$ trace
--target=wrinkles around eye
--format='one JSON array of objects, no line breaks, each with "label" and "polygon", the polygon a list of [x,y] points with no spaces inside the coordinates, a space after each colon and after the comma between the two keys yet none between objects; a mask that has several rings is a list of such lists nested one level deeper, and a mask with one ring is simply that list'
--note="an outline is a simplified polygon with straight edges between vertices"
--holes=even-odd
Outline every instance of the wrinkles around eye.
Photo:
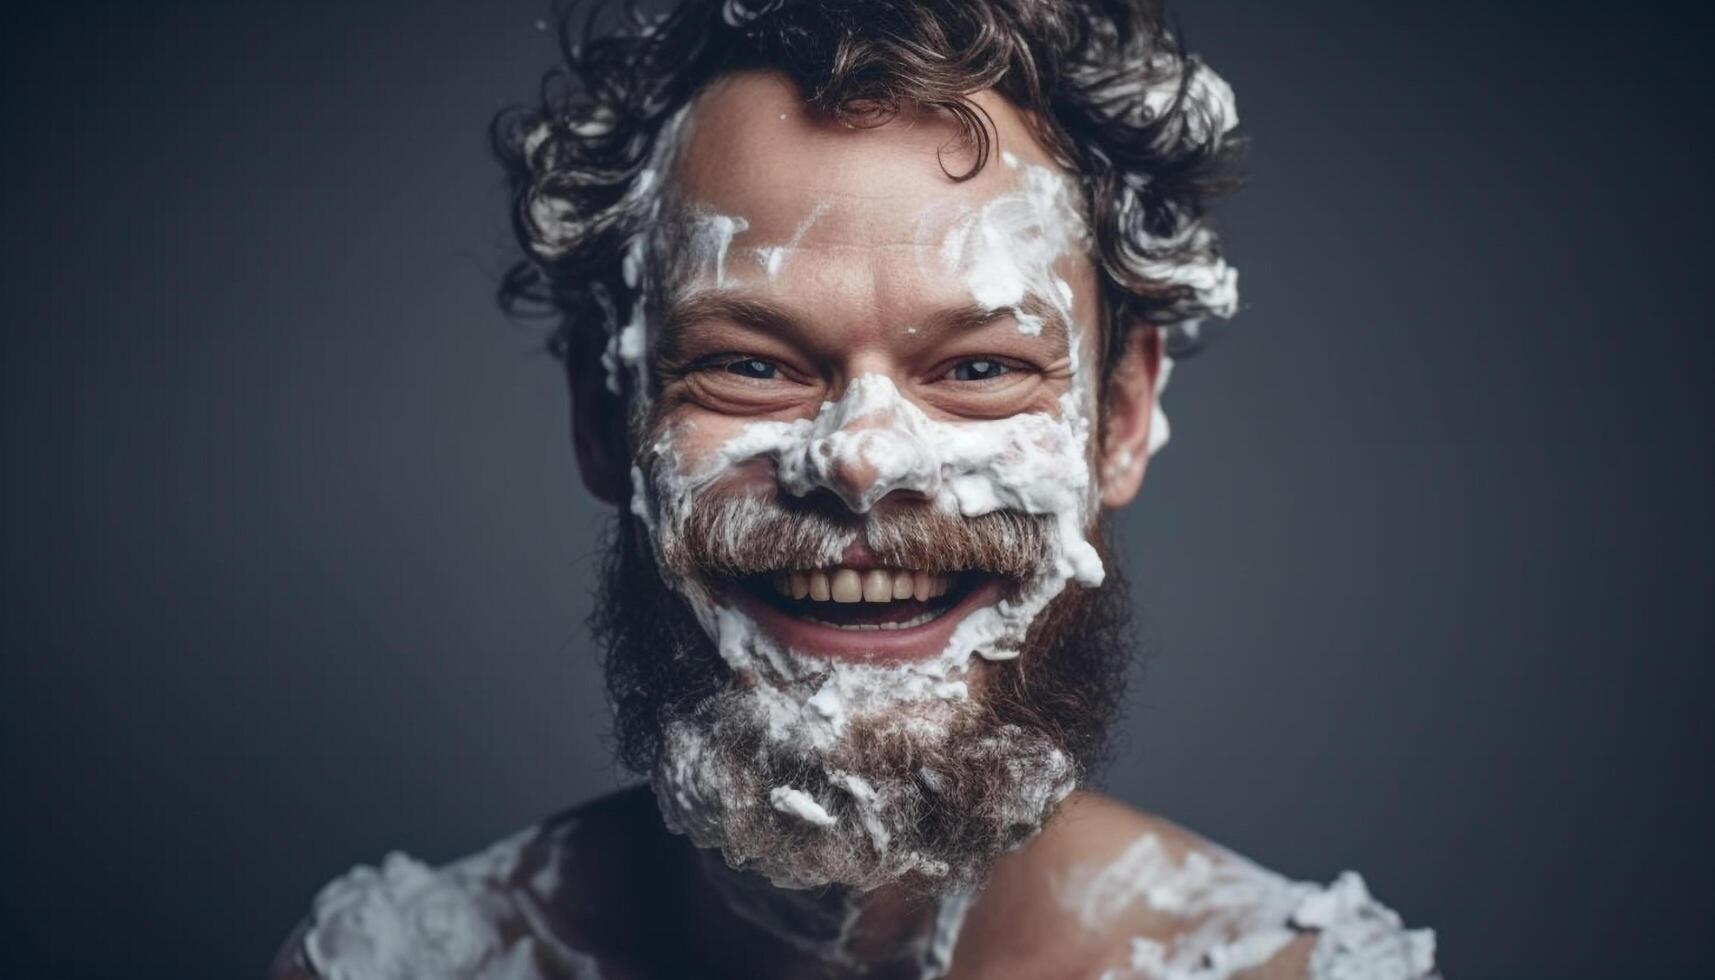
[{"label": "wrinkles around eye", "polygon": [[703,359],[683,372],[679,380],[689,397],[713,410],[740,413],[774,412],[813,396],[814,388],[776,360],[744,354],[727,354]]},{"label": "wrinkles around eye", "polygon": [[955,368],[951,366],[936,373],[917,386],[917,397],[926,408],[953,418],[990,419],[1005,417],[1025,411],[1041,410],[1046,378],[1037,370],[1008,363],[1005,373],[978,380],[953,380]]}]

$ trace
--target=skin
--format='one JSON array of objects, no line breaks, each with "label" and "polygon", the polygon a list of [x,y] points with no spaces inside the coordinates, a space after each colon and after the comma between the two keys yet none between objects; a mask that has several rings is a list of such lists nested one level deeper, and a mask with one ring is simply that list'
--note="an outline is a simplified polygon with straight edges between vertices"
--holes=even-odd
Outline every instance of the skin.
[{"label": "skin", "polygon": [[[1022,334],[1010,316],[969,317],[970,292],[919,261],[919,219],[953,203],[976,207],[1014,189],[1019,172],[994,160],[976,177],[960,184],[944,174],[938,152],[954,172],[965,169],[950,121],[910,112],[878,128],[856,129],[806,114],[800,95],[781,77],[747,72],[715,83],[698,98],[671,183],[678,196],[750,222],[729,250],[727,288],[675,307],[661,340],[654,422],[689,423],[679,450],[693,459],[711,452],[752,420],[810,418],[854,376],[882,373],[930,417],[943,420],[990,420],[1024,412],[1054,412],[1074,373],[1063,336]],[[688,842],[665,832],[646,789],[617,794],[549,822],[569,835],[560,874],[566,883],[550,909],[555,928],[572,946],[600,957],[606,978],[682,975],[805,977],[834,975],[737,917],[711,891]],[[1192,924],[1138,905],[1091,933],[1056,899],[1056,885],[1076,870],[1106,866],[1141,834],[1155,833],[1176,857],[1199,851],[1219,861],[1219,851],[1186,831],[1099,794],[1079,791],[1070,796],[1038,836],[1001,860],[965,920],[950,977],[1093,977],[1127,963],[1133,936],[1167,941]],[[1161,346],[1155,330],[1132,333],[1100,397],[1105,420],[1089,461],[1105,508],[1123,507],[1137,496],[1144,473]],[[569,358],[577,449],[585,482],[597,496],[623,509],[629,504],[631,447],[596,357]],[[901,894],[884,891],[870,896],[860,930],[879,946],[893,945],[924,928],[923,909]],[[995,122],[998,146],[1025,164],[1055,166],[1015,108],[986,91],[972,98]],[[1096,274],[1087,256],[1072,255],[1056,271],[1074,287],[1074,323],[1083,351],[1099,352]],[[1302,976],[1311,937],[1301,937],[1249,978]],[[784,243],[798,242],[772,279],[749,250]],[[733,315],[731,300],[755,301],[789,316],[764,322]],[[1009,370],[973,381],[972,361],[1002,362]],[[740,467],[729,481],[771,480],[765,467]],[[875,475],[858,468],[839,476],[858,490]],[[922,506],[924,502],[896,491],[882,507]],[[308,976],[283,960],[275,977]],[[742,361],[764,362],[769,369],[727,370]],[[826,205],[805,229],[813,201]]]}]

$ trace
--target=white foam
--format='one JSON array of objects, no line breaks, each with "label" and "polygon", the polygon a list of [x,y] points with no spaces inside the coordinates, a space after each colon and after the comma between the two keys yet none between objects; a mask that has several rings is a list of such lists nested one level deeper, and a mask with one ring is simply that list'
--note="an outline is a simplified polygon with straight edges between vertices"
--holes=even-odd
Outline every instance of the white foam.
[{"label": "white foam", "polygon": [[779,245],[756,247],[754,252],[768,279],[777,278],[786,261],[800,245],[803,239],[815,222],[826,213],[828,206],[825,202],[819,202],[800,223],[786,243]]},{"label": "white foam", "polygon": [[[592,956],[572,948],[559,938],[529,893],[512,891],[510,883],[523,849],[539,837],[534,828],[438,870],[395,851],[377,867],[359,866],[319,891],[301,947],[305,961],[322,980],[393,980],[434,977],[449,980],[547,980],[547,976],[600,980],[599,964]],[[557,862],[558,847],[550,849]]]},{"label": "white foam", "polygon": [[835,819],[810,795],[799,789],[787,786],[780,786],[770,790],[770,803],[776,810],[798,818],[816,826],[826,827],[834,825]]},{"label": "white foam", "polygon": [[1432,930],[1405,930],[1396,914],[1370,897],[1359,876],[1347,871],[1328,886],[1291,881],[1222,849],[1194,850],[1176,858],[1156,835],[1147,833],[1137,838],[1105,865],[1074,868],[1055,886],[1058,900],[1091,935],[1123,935],[1128,922],[1170,920],[1183,924],[1170,941],[1142,936],[1131,937],[1129,970],[1108,971],[1107,980],[1227,980],[1268,963],[1298,936],[1315,932],[1308,973],[1309,980],[1425,980],[1433,974],[1435,941]]}]

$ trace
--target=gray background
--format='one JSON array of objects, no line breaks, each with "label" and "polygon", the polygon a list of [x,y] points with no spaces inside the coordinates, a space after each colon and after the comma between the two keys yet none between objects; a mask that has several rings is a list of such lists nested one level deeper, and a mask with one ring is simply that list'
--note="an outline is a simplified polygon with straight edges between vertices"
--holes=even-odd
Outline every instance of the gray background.
[{"label": "gray background", "polygon": [[[532,26],[542,3],[55,4],[11,21],[4,42],[4,566],[0,970],[6,977],[254,977],[324,879],[396,847],[443,861],[620,781],[602,746],[606,715],[582,621],[603,514],[580,487],[567,444],[565,398],[535,327],[503,321],[489,298],[508,249],[504,195],[482,133],[493,110],[531,95],[551,46]],[[1243,271],[1244,313],[1168,392],[1176,437],[1119,527],[1153,658],[1133,700],[1111,789],[1292,875],[1324,879],[1353,866],[1412,923],[1437,926],[1453,978],[1679,976],[1699,973],[1710,910],[1711,472],[1707,26],[1667,5],[1349,2],[1181,3],[1189,40],[1236,86],[1255,179],[1222,213],[1232,256]]]}]

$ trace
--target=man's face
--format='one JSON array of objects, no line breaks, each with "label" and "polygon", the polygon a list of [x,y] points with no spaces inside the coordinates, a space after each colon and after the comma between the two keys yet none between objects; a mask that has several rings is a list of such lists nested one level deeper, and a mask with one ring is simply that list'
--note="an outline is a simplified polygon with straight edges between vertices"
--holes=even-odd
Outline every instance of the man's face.
[{"label": "man's face", "polygon": [[[1100,504],[1123,503],[1141,476],[1153,391],[1153,347],[1132,349],[1109,445],[1097,445],[1099,339],[1096,280],[1076,192],[1004,99],[976,97],[995,123],[997,158],[967,182],[948,178],[971,162],[952,122],[920,111],[865,130],[810,116],[791,85],[769,75],[728,77],[701,94],[676,132],[657,220],[629,263],[648,295],[615,345],[614,371],[632,371],[637,444],[632,510],[644,522],[660,576],[685,602],[728,673],[722,689],[668,723],[655,780],[670,821],[787,884],[876,883],[907,873],[967,873],[920,839],[909,854],[894,853],[926,802],[953,780],[987,779],[997,847],[1038,826],[1076,774],[1062,741],[1041,730],[1016,675],[1052,674],[1051,651],[1079,628],[1080,592],[1102,585],[1106,569],[1092,540]],[[738,822],[752,835],[847,837],[833,852],[873,851],[868,869],[770,866],[764,841],[732,842]]]}]

